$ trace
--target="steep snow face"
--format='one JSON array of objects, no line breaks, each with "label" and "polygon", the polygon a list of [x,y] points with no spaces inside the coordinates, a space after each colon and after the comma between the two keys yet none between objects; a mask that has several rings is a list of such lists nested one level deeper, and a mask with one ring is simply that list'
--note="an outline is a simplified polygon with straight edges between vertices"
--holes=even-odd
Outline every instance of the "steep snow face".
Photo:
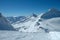
[{"label": "steep snow face", "polygon": [[41,18],[45,19],[49,19],[53,18],[60,17],[60,11],[59,11],[56,9],[53,8],[51,9],[47,12],[42,15]]},{"label": "steep snow face", "polygon": [[40,18],[43,14],[38,15],[38,16],[35,14],[34,14],[28,18],[25,22],[21,23],[17,22],[11,25],[15,26],[13,27],[18,29],[17,30],[24,32],[39,32],[40,30],[39,28],[40,26],[39,27],[40,23],[41,19],[40,21],[41,18]]},{"label": "steep snow face", "polygon": [[0,14],[0,30],[15,30],[11,25],[6,19],[6,18],[1,15],[3,14]]},{"label": "steep snow face", "polygon": [[24,16],[18,16],[16,17],[6,17],[9,21],[11,24],[17,22],[17,21],[22,22],[23,22],[28,18]]}]

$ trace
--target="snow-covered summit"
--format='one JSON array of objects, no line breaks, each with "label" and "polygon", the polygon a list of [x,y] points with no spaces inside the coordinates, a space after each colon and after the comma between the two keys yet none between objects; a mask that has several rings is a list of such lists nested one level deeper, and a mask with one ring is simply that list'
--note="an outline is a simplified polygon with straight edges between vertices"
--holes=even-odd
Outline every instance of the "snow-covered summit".
[{"label": "snow-covered summit", "polygon": [[54,8],[51,9],[47,12],[42,15],[41,18],[45,19],[49,19],[53,18],[60,17],[60,11]]},{"label": "snow-covered summit", "polygon": [[60,11],[58,9],[52,8],[47,11],[49,11],[53,12],[54,11]]}]

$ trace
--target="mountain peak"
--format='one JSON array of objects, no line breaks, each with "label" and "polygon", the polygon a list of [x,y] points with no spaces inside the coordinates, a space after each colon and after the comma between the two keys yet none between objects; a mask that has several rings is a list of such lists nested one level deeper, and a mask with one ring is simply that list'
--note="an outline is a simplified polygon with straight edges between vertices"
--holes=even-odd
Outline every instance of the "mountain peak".
[{"label": "mountain peak", "polygon": [[2,13],[0,13],[0,17],[2,17]]},{"label": "mountain peak", "polygon": [[34,13],[33,12],[32,16],[36,17],[38,16]]},{"label": "mountain peak", "polygon": [[54,8],[49,9],[50,13],[52,11],[53,12],[54,11],[58,11],[58,9]]},{"label": "mountain peak", "polygon": [[57,17],[60,17],[60,11],[54,8],[51,9],[47,12],[42,15],[41,18],[45,19],[49,19]]},{"label": "mountain peak", "polygon": [[0,30],[14,30],[15,31],[14,27],[10,24],[8,20],[1,14],[3,13],[0,13]]}]

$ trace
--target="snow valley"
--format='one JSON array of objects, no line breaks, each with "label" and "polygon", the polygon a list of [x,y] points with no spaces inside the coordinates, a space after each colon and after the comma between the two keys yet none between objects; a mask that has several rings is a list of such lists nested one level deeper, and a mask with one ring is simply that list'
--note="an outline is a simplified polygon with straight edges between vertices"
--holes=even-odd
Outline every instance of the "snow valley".
[{"label": "snow valley", "polygon": [[[4,17],[0,12],[0,37],[1,35],[0,40],[60,40],[60,35],[59,37],[60,33],[60,11],[56,9],[53,8],[48,11],[44,13],[40,13],[40,15],[34,14],[33,12],[33,14],[29,16],[25,16],[11,17]],[[3,30],[3,31],[2,32],[2,30]]]}]

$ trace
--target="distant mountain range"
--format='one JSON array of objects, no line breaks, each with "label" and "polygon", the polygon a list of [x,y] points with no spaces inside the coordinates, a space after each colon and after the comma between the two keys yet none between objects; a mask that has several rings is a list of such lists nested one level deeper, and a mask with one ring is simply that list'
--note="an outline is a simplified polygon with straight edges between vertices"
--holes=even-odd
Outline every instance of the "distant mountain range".
[{"label": "distant mountain range", "polygon": [[[56,9],[53,8],[48,11],[48,12],[42,13],[40,15],[33,14],[29,16],[18,16],[18,17],[4,17],[3,16],[1,17],[1,15],[0,15],[0,25],[1,25],[0,31],[1,29],[3,30],[2,28],[4,28],[5,24],[8,25],[5,27],[6,29],[14,29],[22,32],[40,32],[40,30],[44,30],[44,32],[49,32],[49,31],[60,31],[60,27],[59,27],[60,25],[59,24],[60,24],[60,11]],[[8,21],[10,21],[8,22]],[[9,22],[11,22],[9,23]],[[3,23],[1,24],[1,23]],[[5,23],[6,22],[6,23]],[[3,26],[2,26],[3,25]],[[13,26],[13,27],[12,27]]]},{"label": "distant mountain range", "polygon": [[22,22],[26,20],[28,18],[24,16],[19,16],[17,17],[6,17],[9,21],[11,24],[17,22],[18,21]]}]

